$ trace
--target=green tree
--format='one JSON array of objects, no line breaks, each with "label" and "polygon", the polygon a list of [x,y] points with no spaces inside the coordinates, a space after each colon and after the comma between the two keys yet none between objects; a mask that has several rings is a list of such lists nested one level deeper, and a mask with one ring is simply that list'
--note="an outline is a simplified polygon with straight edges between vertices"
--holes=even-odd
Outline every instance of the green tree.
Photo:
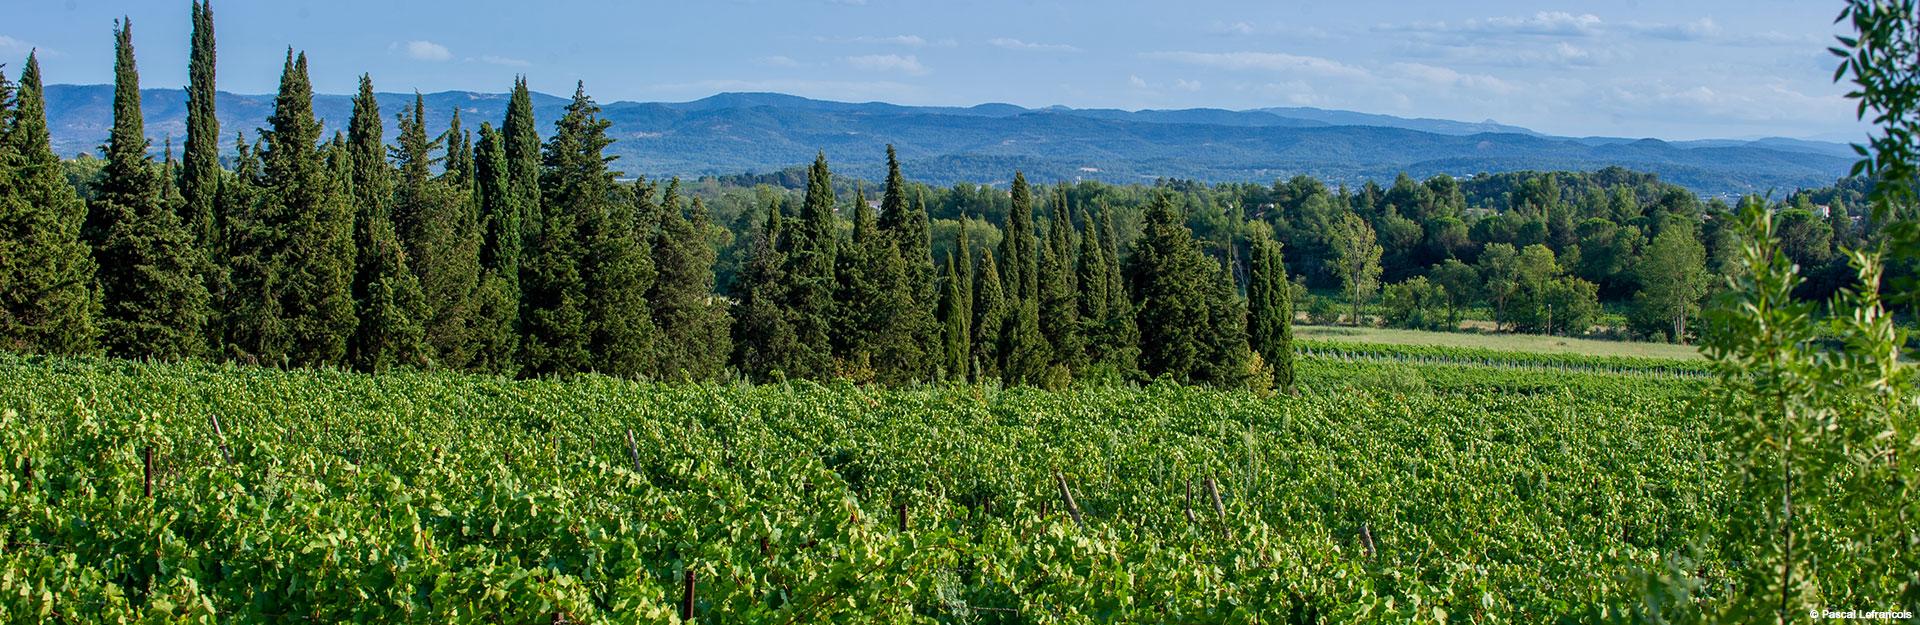
[{"label": "green tree", "polygon": [[1039,263],[1039,326],[1047,341],[1053,362],[1071,372],[1077,372],[1084,368],[1086,359],[1079,310],[1074,238],[1075,232],[1065,187],[1055,191],[1046,240]]},{"label": "green tree", "polygon": [[[937,277],[931,239],[931,227],[924,197],[916,197],[910,202],[906,199],[907,189],[893,146],[888,145],[888,173],[878,218],[880,228],[893,243],[902,262],[903,279],[898,288],[904,292],[896,297],[908,303],[901,312],[900,331],[909,343],[915,346],[929,346],[939,344],[942,336],[941,324],[936,315],[939,305],[939,294],[936,290]],[[909,379],[924,379],[938,364],[938,358],[914,358],[910,361],[896,360],[895,367],[901,368],[900,374]]]},{"label": "green tree", "polygon": [[1205,355],[1198,364],[1196,379],[1221,388],[1242,388],[1266,389],[1272,385],[1271,374],[1265,370],[1256,372],[1253,366],[1247,327],[1247,305],[1240,297],[1230,264],[1219,264],[1212,273],[1212,286],[1206,295],[1206,324],[1204,341]]},{"label": "green tree", "polygon": [[478,211],[478,223],[483,233],[479,257],[481,272],[474,305],[474,356],[472,366],[476,371],[511,373],[518,369],[520,275],[523,241],[521,213],[512,194],[505,148],[505,136],[483,122],[475,150],[474,202]]},{"label": "green tree", "polygon": [[442,142],[430,138],[425,125],[423,97],[417,93],[412,111],[399,115],[400,137],[390,151],[400,170],[392,214],[394,229],[407,253],[407,266],[413,270],[428,306],[422,324],[430,354],[438,365],[451,368],[467,368],[474,358],[474,299],[480,276],[479,258],[481,234],[473,207],[466,197],[466,188],[434,177],[432,167],[438,161],[431,153]]},{"label": "green tree", "polygon": [[580,83],[562,118],[556,122],[556,133],[546,146],[542,183],[543,223],[550,229],[576,232],[577,254],[573,258],[579,278],[587,363],[594,371],[615,376],[636,376],[651,370],[654,334],[646,294],[655,278],[651,255],[638,234],[635,205],[615,183],[603,150],[613,141],[605,135],[610,122],[598,117],[599,109]]},{"label": "green tree", "polygon": [[777,200],[770,205],[765,225],[750,237],[751,254],[732,286],[738,312],[733,330],[736,367],[754,379],[765,381],[788,375],[804,356],[787,305],[788,300],[784,240],[788,235],[782,220],[782,208]]},{"label": "green tree", "polygon": [[429,364],[422,324],[429,314],[416,277],[407,264],[406,253],[394,231],[391,215],[394,187],[392,168],[386,160],[381,117],[370,77],[363,75],[349,121],[348,138],[349,180],[356,207],[355,232],[357,255],[353,292],[359,322],[348,348],[348,361],[361,371],[380,371],[399,366],[423,367]]},{"label": "green tree", "polygon": [[[6,123],[0,142],[0,202],[0,286],[0,346],[10,350],[61,355],[97,353],[99,301],[95,288],[95,263],[80,236],[86,208],[59,171],[59,158],[52,152],[46,120],[44,93],[37,55],[30,52],[9,106],[0,103],[0,120]],[[0,76],[0,97],[8,90],[4,76]]]},{"label": "green tree", "polygon": [[541,206],[542,195],[540,185],[543,162],[542,148],[533,112],[530,93],[523,76],[516,79],[501,128],[507,188],[504,210],[518,213],[523,238],[521,254],[522,262],[526,262],[540,233],[539,219],[544,213]]},{"label": "green tree", "polygon": [[1374,235],[1372,227],[1357,214],[1349,213],[1339,220],[1330,234],[1335,254],[1336,272],[1341,278],[1344,293],[1350,305],[1352,323],[1357,326],[1363,323],[1362,309],[1378,290],[1382,270],[1380,264],[1382,250]]},{"label": "green tree", "polygon": [[944,379],[962,381],[970,379],[970,370],[972,305],[970,284],[972,280],[971,264],[965,260],[966,241],[965,229],[961,227],[956,247],[959,255],[949,252],[938,314],[942,324],[942,348],[940,368]]},{"label": "green tree", "polygon": [[288,50],[274,110],[259,153],[260,172],[253,204],[244,215],[235,215],[229,247],[233,265],[233,290],[229,300],[236,322],[234,346],[244,358],[264,363],[312,366],[345,364],[346,345],[356,325],[351,289],[354,270],[353,213],[336,177],[329,172],[318,148],[321,126],[312,111],[312,92],[305,55]]},{"label": "green tree", "polygon": [[991,250],[983,250],[981,262],[975,272],[971,350],[971,367],[977,381],[1001,376],[1000,355],[1001,339],[1007,316],[1007,303],[1002,276]]},{"label": "green tree", "polygon": [[212,9],[209,2],[193,0],[191,13],[192,29],[190,45],[187,124],[181,179],[181,191],[184,201],[180,210],[180,219],[193,236],[196,246],[205,251],[214,250],[219,238],[218,197],[222,174],[219,158],[219,124],[216,114],[216,58]]},{"label": "green tree", "polygon": [[1457,329],[1462,318],[1462,310],[1478,301],[1482,288],[1479,271],[1473,266],[1451,258],[1432,268],[1429,275],[1434,284],[1442,289],[1445,295],[1446,317],[1446,329],[1452,330]]},{"label": "green tree", "polygon": [[1290,393],[1295,387],[1293,340],[1293,305],[1291,299],[1291,285],[1287,275],[1280,244],[1262,231],[1257,234],[1251,246],[1249,279],[1247,290],[1249,343],[1253,351],[1258,354],[1272,373],[1274,387]]},{"label": "green tree", "polygon": [[1129,289],[1139,304],[1136,314],[1141,346],[1140,365],[1146,374],[1186,382],[1195,380],[1207,355],[1208,291],[1214,281],[1210,263],[1201,252],[1166,192],[1155,193],[1146,210],[1143,229],[1126,261]]},{"label": "green tree", "polygon": [[1447,327],[1446,307],[1449,300],[1446,288],[1429,281],[1426,276],[1416,276],[1407,280],[1387,286],[1383,298],[1386,309],[1384,320],[1389,327],[1423,330],[1441,330]]},{"label": "green tree", "polygon": [[700,198],[693,199],[691,216],[683,216],[677,194],[670,193],[660,207],[659,227],[655,231],[652,248],[657,277],[646,299],[652,306],[653,322],[659,333],[655,368],[661,377],[700,380],[718,379],[733,348],[730,341],[730,319],[725,305],[715,299],[713,266],[716,254],[708,230],[709,213]]},{"label": "green tree", "polygon": [[205,348],[206,324],[210,311],[206,286],[198,272],[206,263],[192,236],[165,197],[166,182],[147,153],[130,22],[121,22],[115,32],[116,63],[113,125],[106,148],[106,165],[90,210],[90,219],[98,230],[95,257],[104,307],[100,325],[107,352],[113,356],[176,359],[201,355]]},{"label": "green tree", "polygon": [[818,154],[810,170],[799,220],[792,233],[787,255],[788,304],[799,350],[787,374],[798,377],[823,378],[831,372],[834,355],[831,348],[836,285],[837,235],[834,194],[831,175],[823,152]]},{"label": "green tree", "polygon": [[1008,299],[1012,301],[1036,298],[1038,273],[1032,209],[1032,195],[1022,172],[1016,172],[1010,191],[1011,207],[1007,215],[1000,254]]},{"label": "green tree", "polygon": [[1694,235],[1691,227],[1670,226],[1656,236],[1633,271],[1642,286],[1634,298],[1640,317],[1665,321],[1670,328],[1669,338],[1677,342],[1686,343],[1686,323],[1707,293],[1711,278],[1705,267],[1706,257],[1705,248]]},{"label": "green tree", "polygon": [[1520,291],[1521,285],[1519,278],[1519,254],[1512,245],[1505,243],[1492,243],[1484,248],[1478,262],[1479,272],[1483,279],[1485,297],[1494,306],[1494,319],[1496,330],[1508,322],[1507,313],[1508,306]]}]

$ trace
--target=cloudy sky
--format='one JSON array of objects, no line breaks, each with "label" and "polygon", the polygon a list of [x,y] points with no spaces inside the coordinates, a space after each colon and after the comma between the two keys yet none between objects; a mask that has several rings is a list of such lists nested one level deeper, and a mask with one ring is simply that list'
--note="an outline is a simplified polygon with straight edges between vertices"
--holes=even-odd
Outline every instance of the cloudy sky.
[{"label": "cloudy sky", "polygon": [[[536,90],[564,95],[579,78],[599,100],[690,100],[724,91],[775,91],[824,99],[948,105],[1007,102],[1028,106],[1146,108],[1309,106],[1408,116],[1501,121],[1555,134],[1690,138],[1784,136],[1853,141],[1864,132],[1831,76],[1834,62],[1827,52],[1839,3],[1819,0],[1729,0],[1550,3],[1507,1],[1410,3],[1369,0],[1232,2],[984,0],[719,0],[680,2],[473,0],[458,3],[411,0],[221,0],[216,3],[221,89],[254,94],[272,91],[287,46],[308,51],[318,91],[350,94],[360,72],[371,72],[380,91],[503,90],[524,73]],[[130,14],[146,86],[184,84],[189,4],[179,1],[38,0],[13,3],[0,27],[0,55],[14,75],[28,48],[40,48],[49,82],[96,83],[110,81],[112,19]]]}]

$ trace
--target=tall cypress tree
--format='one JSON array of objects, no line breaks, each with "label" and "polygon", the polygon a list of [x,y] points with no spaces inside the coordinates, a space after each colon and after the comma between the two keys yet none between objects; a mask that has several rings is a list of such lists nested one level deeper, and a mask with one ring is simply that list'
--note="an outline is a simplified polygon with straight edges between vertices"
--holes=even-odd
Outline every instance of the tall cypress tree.
[{"label": "tall cypress tree", "polygon": [[181,193],[184,199],[180,212],[181,220],[191,232],[198,247],[204,251],[214,250],[219,239],[217,201],[222,174],[219,159],[219,123],[216,116],[216,76],[213,13],[209,2],[195,0],[192,4],[192,30],[190,46],[187,124],[181,180]]},{"label": "tall cypress tree", "polygon": [[974,279],[966,226],[967,220],[964,213],[960,220],[960,227],[956,236],[955,252],[948,255],[944,290],[939,309],[942,324],[944,353],[941,367],[949,380],[971,380],[973,304],[972,287]]},{"label": "tall cypress tree", "polygon": [[788,301],[800,353],[787,374],[797,377],[821,378],[831,373],[834,354],[831,349],[836,281],[837,235],[834,191],[824,152],[818,154],[810,170],[799,222],[795,225],[787,258]]},{"label": "tall cypress tree", "polygon": [[751,254],[732,286],[738,312],[733,330],[736,367],[753,379],[765,381],[791,372],[802,355],[789,310],[785,307],[788,301],[786,273],[787,262],[783,243],[788,234],[783,224],[781,204],[777,200],[769,206],[766,224],[752,235]]},{"label": "tall cypress tree", "polygon": [[1137,306],[1130,296],[1119,254],[1118,235],[1113,220],[1113,210],[1102,207],[1098,236],[1101,267],[1105,273],[1106,315],[1102,323],[1101,340],[1105,345],[1097,362],[1105,369],[1124,378],[1139,377],[1140,335],[1136,320]]},{"label": "tall cypress tree", "polygon": [[504,136],[483,121],[476,146],[474,197],[479,213],[479,223],[484,233],[479,259],[482,274],[476,296],[474,327],[475,342],[473,368],[484,372],[511,373],[517,371],[520,290],[519,283],[523,239],[519,212],[510,193]]},{"label": "tall cypress tree", "polygon": [[1038,271],[1032,209],[1032,195],[1022,172],[1016,172],[1010,191],[1011,206],[1006,220],[1001,250],[1002,271],[1009,300],[1035,299],[1037,292],[1037,275]]},{"label": "tall cypress tree", "polygon": [[310,366],[343,364],[347,340],[356,326],[351,291],[353,271],[352,211],[318,149],[321,127],[313,113],[311,88],[305,56],[288,50],[280,87],[259,154],[260,178],[254,204],[241,216],[230,249],[234,262],[233,291],[229,299],[240,325],[234,346],[247,358],[270,364]]},{"label": "tall cypress tree", "polygon": [[[465,368],[472,362],[474,351],[472,325],[474,292],[479,282],[480,232],[464,186],[432,176],[433,151],[441,142],[430,139],[425,126],[423,98],[417,93],[411,113],[399,116],[400,139],[391,151],[401,170],[393,213],[394,227],[407,254],[407,265],[417,276],[423,296],[428,303],[427,315],[422,324],[429,351],[437,364],[452,368]],[[452,132],[441,137],[455,137]]]},{"label": "tall cypress tree", "polygon": [[[693,200],[691,219],[683,217],[677,194],[670,194],[660,207],[659,225],[651,243],[657,277],[648,296],[654,324],[659,331],[656,370],[662,378],[706,380],[719,378],[731,351],[730,322],[726,308],[715,301],[713,266],[716,254],[709,235],[707,210],[699,198]],[[677,178],[669,187],[677,187]]]},{"label": "tall cypress tree", "polygon": [[9,111],[0,108],[5,127],[0,139],[0,243],[0,307],[0,347],[16,351],[66,355],[97,353],[98,330],[95,321],[100,305],[95,289],[95,264],[79,233],[87,209],[65,179],[51,145],[45,114],[44,91],[36,53],[29,54]]},{"label": "tall cypress tree", "polygon": [[508,188],[508,210],[518,211],[523,238],[523,258],[529,254],[539,228],[538,220],[543,213],[540,204],[542,196],[540,185],[543,158],[542,147],[533,113],[530,94],[524,77],[518,77],[515,82],[501,130]]},{"label": "tall cypress tree", "polygon": [[[939,304],[939,294],[936,290],[937,277],[932,253],[931,227],[923,197],[916,197],[910,203],[906,197],[906,186],[894,148],[890,144],[887,149],[888,172],[879,217],[879,227],[891,239],[902,264],[903,277],[896,298],[907,303],[900,310],[899,323],[906,342],[916,346],[931,346],[939,343],[942,331],[935,314]],[[939,359],[912,356],[910,360],[897,360],[902,375],[911,379],[922,379],[932,371]]]},{"label": "tall cypress tree", "polygon": [[386,158],[382,122],[370,77],[363,75],[349,122],[347,152],[350,188],[355,204],[356,275],[353,290],[359,323],[348,348],[348,361],[361,371],[380,371],[399,366],[426,366],[428,358],[422,325],[429,314],[416,276],[407,265],[406,253],[395,232],[391,216],[394,191],[394,173]]},{"label": "tall cypress tree", "polygon": [[1294,374],[1292,338],[1293,307],[1290,298],[1291,284],[1288,279],[1279,243],[1262,234],[1256,237],[1251,250],[1251,267],[1248,286],[1248,305],[1249,311],[1248,332],[1251,349],[1263,359],[1273,376],[1273,386],[1290,393],[1294,387]]},{"label": "tall cypress tree", "polygon": [[897,315],[885,266],[888,256],[883,248],[891,246],[878,229],[875,213],[867,204],[863,190],[857,188],[854,200],[853,219],[850,239],[838,249],[835,265],[836,289],[834,296],[834,318],[831,329],[832,345],[838,371],[868,382],[878,366],[873,360],[883,336],[892,330],[890,326]]},{"label": "tall cypress tree", "polygon": [[469,192],[474,173],[474,148],[469,134],[462,126],[460,111],[456,106],[451,114],[448,128],[440,137],[441,143],[446,146],[446,156],[444,162],[444,169],[441,177],[449,186],[463,194]]},{"label": "tall cypress tree", "polygon": [[[616,183],[603,150],[612,142],[605,134],[610,123],[598,117],[599,108],[586,93],[582,82],[562,118],[556,122],[556,135],[546,146],[542,183],[543,230],[556,230],[555,238],[571,229],[578,243],[574,261],[579,287],[586,365],[599,372],[617,376],[638,376],[650,370],[653,332],[646,295],[654,277],[651,257],[636,234],[635,205]],[[564,254],[545,259],[548,263],[566,262]]]},{"label": "tall cypress tree", "polygon": [[1212,286],[1206,296],[1207,323],[1205,329],[1204,346],[1205,356],[1200,360],[1196,378],[1216,386],[1228,388],[1251,386],[1264,389],[1272,380],[1254,380],[1249,363],[1251,354],[1247,331],[1247,307],[1238,294],[1231,262],[1214,266]]},{"label": "tall cypress tree", "polygon": [[1039,311],[1040,328],[1049,345],[1054,363],[1072,371],[1078,371],[1085,366],[1085,349],[1081,333],[1073,239],[1074,228],[1065,188],[1061,186],[1054,194],[1046,244],[1043,249],[1040,268]]},{"label": "tall cypress tree", "polygon": [[977,381],[1001,376],[1000,351],[1003,331],[1007,317],[1007,303],[1002,276],[991,250],[983,250],[981,262],[975,272],[971,350],[971,367]]},{"label": "tall cypress tree", "polygon": [[1182,382],[1195,381],[1208,351],[1208,292],[1214,281],[1211,268],[1166,192],[1157,192],[1147,207],[1143,231],[1126,261],[1129,289],[1140,306],[1136,312],[1141,347],[1140,364],[1146,374]]},{"label": "tall cypress tree", "polygon": [[174,359],[196,356],[204,351],[209,304],[206,287],[197,271],[205,264],[190,234],[164,196],[166,184],[147,153],[130,21],[122,21],[116,31],[114,120],[106,150],[106,163],[89,219],[97,233],[95,256],[104,306],[101,329],[109,355]]}]

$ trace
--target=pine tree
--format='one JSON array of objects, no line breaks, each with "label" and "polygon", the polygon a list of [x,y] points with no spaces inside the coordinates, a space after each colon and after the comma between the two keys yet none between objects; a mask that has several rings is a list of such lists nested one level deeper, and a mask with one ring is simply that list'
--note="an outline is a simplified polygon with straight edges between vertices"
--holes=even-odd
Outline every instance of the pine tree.
[{"label": "pine tree", "polygon": [[[5,122],[4,134],[0,134],[0,348],[15,351],[65,355],[97,354],[99,300],[94,288],[95,264],[79,235],[86,208],[65,179],[51,145],[45,114],[44,92],[37,55],[30,52],[9,106],[0,105],[0,120]],[[0,97],[7,90],[5,78],[0,75]]]},{"label": "pine tree", "polygon": [[[541,251],[546,264],[573,262],[581,296],[576,306],[582,313],[579,330],[584,336],[584,364],[593,370],[613,376],[635,377],[651,370],[653,330],[646,295],[654,277],[651,255],[636,234],[636,213],[632,197],[615,184],[604,150],[612,141],[605,134],[611,123],[597,117],[600,109],[586,93],[582,82],[562,118],[556,122],[556,134],[546,147],[542,181],[542,230],[549,238],[561,238],[571,230],[577,243],[570,260],[565,253]],[[576,339],[570,336],[554,344],[573,345]],[[578,371],[585,367],[555,370]]]},{"label": "pine tree", "polygon": [[1182,382],[1195,381],[1207,351],[1208,292],[1212,278],[1212,270],[1167,194],[1159,191],[1146,209],[1143,231],[1126,262],[1129,289],[1138,303],[1136,315],[1141,347],[1140,364],[1146,374]]},{"label": "pine tree", "polygon": [[991,250],[985,250],[975,274],[971,352],[972,360],[971,367],[977,380],[1001,377],[1000,355],[1003,331],[1007,318],[1007,304],[1001,270],[997,266]]},{"label": "pine tree", "polygon": [[191,232],[197,247],[208,253],[215,249],[219,239],[218,196],[222,174],[219,159],[219,123],[216,116],[215,52],[213,14],[209,1],[195,0],[192,4],[192,30],[190,48],[187,123],[180,191],[184,199],[180,212],[180,220]]},{"label": "pine tree", "polygon": [[147,153],[130,21],[122,21],[114,34],[116,45],[114,119],[106,151],[106,163],[89,219],[97,230],[95,257],[104,307],[100,325],[107,353],[120,357],[186,358],[201,355],[205,347],[205,327],[210,312],[206,287],[197,271],[205,264],[191,234],[165,199],[166,184]]},{"label": "pine tree", "polygon": [[359,323],[348,348],[348,361],[360,371],[380,371],[399,366],[421,367],[428,364],[422,324],[428,315],[417,277],[407,265],[406,254],[394,230],[390,212],[394,193],[394,173],[386,158],[381,117],[370,77],[363,75],[349,122],[347,152],[349,164],[348,180],[355,205],[356,272],[353,289]]},{"label": "pine tree", "polygon": [[1262,359],[1272,373],[1274,388],[1291,393],[1295,385],[1292,321],[1291,283],[1288,278],[1279,243],[1263,233],[1256,238],[1251,247],[1251,266],[1247,291],[1249,312],[1248,331],[1250,346]]},{"label": "pine tree", "polygon": [[[731,349],[729,312],[713,298],[715,250],[709,237],[707,209],[697,197],[693,202],[691,219],[683,216],[677,194],[670,193],[659,208],[659,225],[652,241],[653,262],[658,275],[647,298],[652,307],[652,319],[661,339],[657,342],[656,370],[663,379],[716,380],[722,373]],[[677,179],[670,184],[669,189],[677,188]]]},{"label": "pine tree", "polygon": [[522,245],[520,213],[515,207],[510,191],[503,136],[487,123],[482,123],[475,152],[474,200],[479,212],[479,223],[484,233],[479,259],[482,273],[474,307],[474,357],[472,368],[479,371],[511,374],[518,369],[520,274]]},{"label": "pine tree", "polygon": [[766,224],[752,235],[751,254],[734,284],[734,296],[738,313],[733,329],[736,367],[755,380],[767,381],[788,374],[802,355],[790,314],[785,305],[788,300],[784,240],[788,235],[782,222],[782,208],[776,200],[769,208]]},{"label": "pine tree", "polygon": [[432,166],[437,160],[431,154],[441,141],[430,139],[425,126],[423,98],[418,93],[410,114],[399,115],[400,138],[390,151],[401,169],[393,212],[394,229],[407,253],[407,265],[417,277],[423,297],[428,304],[422,324],[429,353],[438,365],[451,368],[465,368],[473,361],[474,343],[472,328],[475,289],[479,287],[479,250],[481,237],[472,206],[466,199],[466,188],[432,176]]},{"label": "pine tree", "polygon": [[824,153],[820,153],[811,167],[799,221],[794,227],[787,257],[788,303],[799,351],[787,374],[794,377],[821,378],[832,372],[833,355],[831,348],[836,280],[837,237],[831,176]]},{"label": "pine tree", "polygon": [[1048,233],[1040,261],[1039,318],[1040,328],[1048,343],[1053,362],[1072,373],[1085,367],[1085,349],[1081,331],[1073,241],[1074,229],[1066,192],[1063,186],[1054,195]]}]

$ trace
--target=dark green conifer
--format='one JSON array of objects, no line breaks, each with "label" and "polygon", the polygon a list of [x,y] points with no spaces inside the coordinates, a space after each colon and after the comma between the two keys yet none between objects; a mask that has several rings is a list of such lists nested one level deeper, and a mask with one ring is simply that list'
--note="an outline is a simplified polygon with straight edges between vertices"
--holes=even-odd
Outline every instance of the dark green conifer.
[{"label": "dark green conifer", "polygon": [[1047,239],[1040,259],[1039,320],[1040,328],[1047,341],[1053,362],[1071,372],[1076,372],[1085,367],[1085,352],[1077,298],[1077,278],[1074,257],[1074,228],[1065,190],[1064,186],[1054,193]]},{"label": "dark green conifer", "polygon": [[538,220],[543,213],[540,204],[542,196],[540,185],[543,158],[542,147],[533,113],[530,94],[524,77],[518,77],[515,82],[501,130],[508,188],[508,210],[517,210],[523,238],[522,259],[529,255],[539,227]]},{"label": "dark green conifer", "polygon": [[837,235],[834,192],[830,173],[824,153],[820,153],[811,167],[799,221],[793,228],[787,256],[788,304],[800,353],[786,374],[796,377],[822,378],[831,373],[834,356],[831,350],[836,285]]},{"label": "dark green conifer", "polygon": [[998,268],[991,250],[983,250],[981,263],[975,271],[975,277],[971,350],[972,360],[970,364],[976,380],[1001,377],[1001,359],[1000,354],[1003,330],[1007,319],[1007,303],[1001,272]]},{"label": "dark green conifer", "polygon": [[1207,356],[1208,292],[1215,282],[1212,268],[1193,240],[1191,232],[1165,192],[1157,192],[1146,209],[1144,229],[1126,261],[1129,289],[1139,305],[1136,315],[1141,347],[1140,366],[1148,376],[1169,378],[1182,382],[1197,381],[1203,359]]},{"label": "dark green conifer", "polygon": [[113,125],[105,151],[107,160],[88,218],[95,231],[95,257],[104,307],[100,325],[107,352],[117,357],[176,359],[202,355],[205,345],[205,326],[210,311],[206,288],[198,271],[205,263],[189,232],[165,198],[166,181],[147,153],[130,22],[123,21],[115,31],[116,72]]},{"label": "dark green conifer", "polygon": [[1294,388],[1294,375],[1292,337],[1293,309],[1291,299],[1291,285],[1286,272],[1279,243],[1262,234],[1256,237],[1251,250],[1251,264],[1247,295],[1249,312],[1248,333],[1251,347],[1263,360],[1272,374],[1274,388],[1288,392]]},{"label": "dark green conifer", "polygon": [[0,188],[0,348],[14,351],[66,355],[92,354],[99,352],[96,319],[100,311],[93,258],[79,236],[86,209],[61,171],[59,158],[52,152],[45,114],[44,91],[36,53],[29,54],[16,91],[0,76]]},{"label": "dark green conifer", "polygon": [[1207,321],[1204,340],[1205,356],[1200,360],[1196,379],[1223,388],[1236,388],[1245,387],[1266,388],[1271,380],[1255,380],[1249,362],[1251,355],[1246,328],[1247,307],[1238,292],[1230,263],[1214,266],[1212,285],[1206,297]]},{"label": "dark green conifer", "polygon": [[[465,186],[432,175],[433,151],[441,142],[430,138],[424,123],[424,100],[418,93],[410,114],[399,115],[399,143],[390,149],[400,171],[393,212],[394,229],[407,253],[406,264],[416,274],[427,308],[422,324],[428,351],[438,366],[464,369],[474,360],[474,293],[479,285],[479,258],[481,234]],[[457,138],[452,132],[440,136]]]},{"label": "dark green conifer", "polygon": [[519,213],[510,192],[504,136],[483,122],[476,147],[474,200],[479,212],[479,223],[484,233],[479,260],[482,272],[475,304],[473,369],[492,373],[515,373],[518,369],[520,273],[523,240]]},{"label": "dark green conifer", "polygon": [[784,241],[788,234],[782,222],[780,202],[776,201],[769,206],[766,224],[752,235],[751,254],[732,286],[738,312],[733,328],[735,364],[743,373],[756,380],[765,381],[788,375],[802,356],[790,314],[785,305],[788,301]]},{"label": "dark green conifer", "polygon": [[603,150],[612,142],[605,134],[610,123],[598,117],[599,108],[585,92],[582,82],[562,118],[556,122],[556,134],[546,146],[542,182],[542,232],[551,239],[562,239],[571,231],[575,250],[541,250],[542,263],[555,266],[572,261],[580,298],[571,306],[581,311],[578,329],[555,334],[551,343],[542,338],[544,344],[569,346],[569,357],[585,357],[584,362],[563,362],[554,371],[592,370],[613,376],[639,376],[651,370],[653,331],[646,294],[654,278],[651,255],[636,234],[636,210],[630,196],[617,186]]},{"label": "dark green conifer", "polygon": [[209,253],[216,248],[219,238],[218,197],[222,174],[219,158],[219,123],[216,116],[216,61],[213,18],[210,2],[195,0],[192,4],[192,31],[190,45],[187,125],[181,179],[181,191],[184,201],[179,212],[181,220],[193,235],[197,247]]},{"label": "dark green conifer", "polygon": [[345,364],[346,344],[356,325],[351,289],[354,272],[353,212],[337,181],[327,169],[318,147],[321,127],[312,110],[312,93],[305,56],[289,49],[274,110],[260,152],[260,178],[254,204],[242,215],[236,215],[229,248],[233,264],[233,290],[228,299],[240,328],[235,331],[234,346],[245,358],[267,364],[313,366]]},{"label": "dark green conifer", "polygon": [[[683,217],[677,194],[671,193],[659,208],[659,223],[652,245],[657,276],[648,298],[659,335],[656,369],[661,378],[672,379],[712,380],[721,376],[731,350],[730,321],[727,309],[714,295],[714,264],[716,253],[711,241],[707,210],[700,198],[693,199],[691,217]],[[676,178],[668,188],[678,187]]]},{"label": "dark green conifer", "polygon": [[347,150],[349,184],[355,205],[356,274],[353,289],[359,323],[348,349],[348,359],[354,368],[364,371],[380,371],[399,366],[423,367],[429,364],[422,325],[429,315],[416,276],[408,266],[405,252],[395,232],[391,214],[395,186],[393,169],[386,160],[382,122],[370,77],[363,75],[349,121]]}]

